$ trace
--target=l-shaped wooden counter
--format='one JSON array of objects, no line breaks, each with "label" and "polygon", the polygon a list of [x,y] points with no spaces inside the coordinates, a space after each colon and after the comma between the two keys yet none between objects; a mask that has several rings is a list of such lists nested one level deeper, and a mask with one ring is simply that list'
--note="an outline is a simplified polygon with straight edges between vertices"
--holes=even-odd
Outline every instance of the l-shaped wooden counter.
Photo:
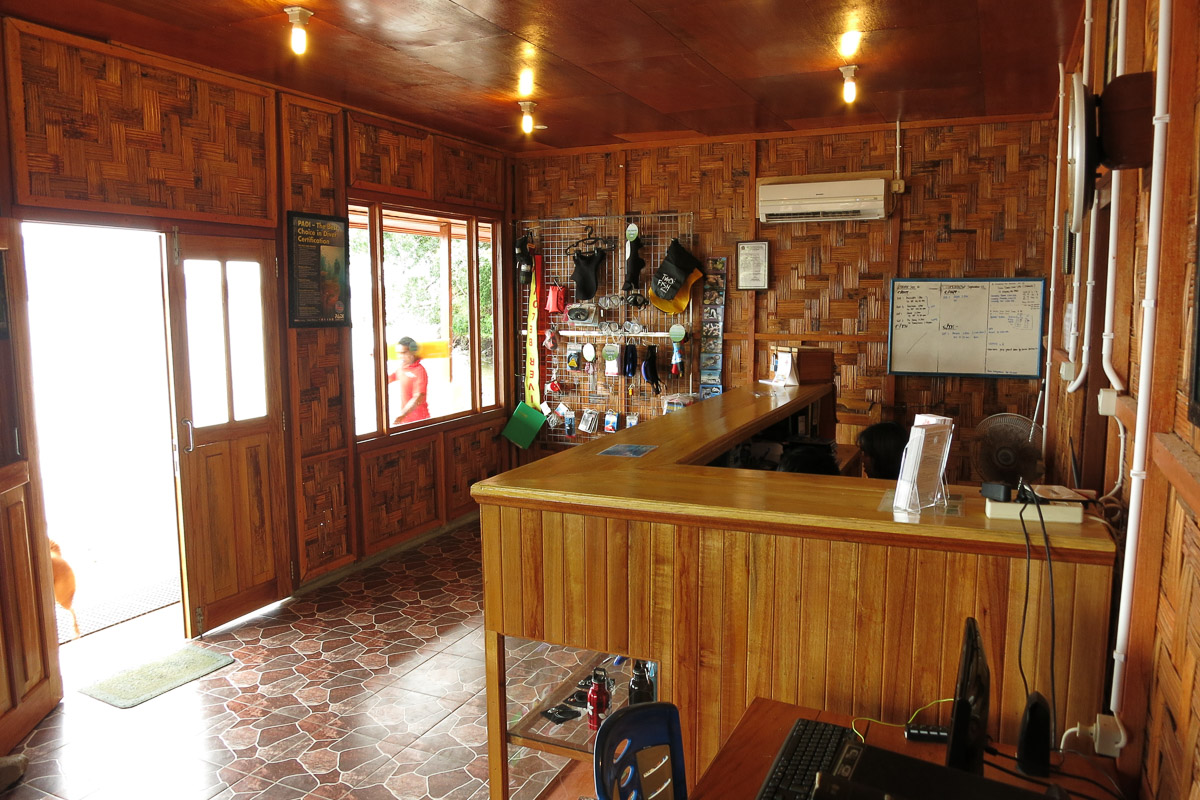
[{"label": "l-shaped wooden counter", "polygon": [[[1032,508],[1026,516],[1031,548],[1019,522],[987,519],[976,487],[952,487],[963,495],[961,515],[926,511],[917,523],[898,522],[882,500],[894,482],[704,466],[752,433],[813,406],[833,409],[832,384],[741,388],[477,483],[471,491],[481,507],[491,797],[507,798],[508,777],[504,637],[516,637],[657,661],[659,697],[680,707],[689,777],[699,776],[755,696],[903,723],[918,706],[953,695],[964,619],[973,615],[980,623],[992,676],[991,735],[1014,743],[1026,696],[1017,658],[1024,621],[1024,663],[1030,689],[1051,696],[1051,654],[1055,663],[1058,730],[1093,719],[1102,704],[1115,547],[1104,524],[1088,518],[1080,525],[1048,524],[1057,627],[1052,648],[1048,571],[1040,526]],[[617,443],[655,446],[640,458],[598,455]],[[1027,568],[1029,573],[1028,615],[1023,615]]]}]

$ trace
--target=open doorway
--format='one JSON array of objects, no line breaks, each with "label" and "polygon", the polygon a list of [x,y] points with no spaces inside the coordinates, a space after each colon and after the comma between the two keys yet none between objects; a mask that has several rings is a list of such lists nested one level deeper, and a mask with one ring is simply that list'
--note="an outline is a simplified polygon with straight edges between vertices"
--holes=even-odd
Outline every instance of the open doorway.
[{"label": "open doorway", "polygon": [[[76,575],[74,610],[83,636],[179,602],[181,593],[177,503],[172,450],[170,396],[163,288],[163,236],[155,232],[25,222],[22,231],[27,277],[35,418],[48,537],[57,544]],[[70,642],[75,638],[71,617],[58,608],[59,641]]]}]

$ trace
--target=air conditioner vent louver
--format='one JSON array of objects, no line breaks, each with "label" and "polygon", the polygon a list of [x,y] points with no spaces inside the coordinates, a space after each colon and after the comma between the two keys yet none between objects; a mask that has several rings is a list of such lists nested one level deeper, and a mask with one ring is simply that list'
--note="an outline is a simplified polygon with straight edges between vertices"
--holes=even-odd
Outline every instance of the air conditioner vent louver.
[{"label": "air conditioner vent louver", "polygon": [[758,215],[761,222],[772,223],[884,219],[886,216],[886,181],[881,178],[862,178],[848,180],[804,181],[784,179],[780,182],[763,182],[758,187]]},{"label": "air conditioner vent louver", "polygon": [[865,215],[862,210],[852,210],[850,211],[817,211],[793,213],[781,213],[771,212],[766,214],[766,222],[783,222],[861,218]]}]

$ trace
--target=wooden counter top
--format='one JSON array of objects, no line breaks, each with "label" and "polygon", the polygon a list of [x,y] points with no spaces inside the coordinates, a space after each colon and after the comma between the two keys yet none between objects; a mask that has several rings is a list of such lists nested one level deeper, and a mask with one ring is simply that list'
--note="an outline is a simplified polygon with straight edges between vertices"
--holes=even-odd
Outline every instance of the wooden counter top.
[{"label": "wooden counter top", "polygon": [[[891,544],[981,554],[1024,555],[1026,540],[1019,521],[987,519],[977,486],[950,487],[951,494],[963,495],[961,516],[926,509],[918,522],[896,522],[889,506],[880,509],[885,493],[896,485],[891,481],[703,466],[754,433],[792,415],[816,401],[833,402],[831,383],[775,388],[765,385],[738,388],[672,413],[597,439],[475,484],[471,493],[479,503],[578,513],[602,511],[607,516],[872,543]],[[1081,525],[1047,524],[1053,556],[1075,563],[1113,564],[1115,548],[1105,525],[1087,517]],[[617,444],[655,445],[655,449],[639,458],[599,455],[600,451]],[[1026,517],[1034,558],[1044,558],[1037,513],[1031,508]]]}]

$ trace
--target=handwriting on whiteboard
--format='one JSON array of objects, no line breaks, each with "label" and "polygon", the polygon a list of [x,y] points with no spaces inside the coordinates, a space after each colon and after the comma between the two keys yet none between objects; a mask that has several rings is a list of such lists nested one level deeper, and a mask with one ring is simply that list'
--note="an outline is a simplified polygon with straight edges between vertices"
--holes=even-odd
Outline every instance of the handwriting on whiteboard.
[{"label": "handwriting on whiteboard", "polygon": [[895,279],[892,289],[890,372],[897,372],[1010,376],[1037,376],[1040,372],[1044,281],[1040,279],[942,280]]}]

